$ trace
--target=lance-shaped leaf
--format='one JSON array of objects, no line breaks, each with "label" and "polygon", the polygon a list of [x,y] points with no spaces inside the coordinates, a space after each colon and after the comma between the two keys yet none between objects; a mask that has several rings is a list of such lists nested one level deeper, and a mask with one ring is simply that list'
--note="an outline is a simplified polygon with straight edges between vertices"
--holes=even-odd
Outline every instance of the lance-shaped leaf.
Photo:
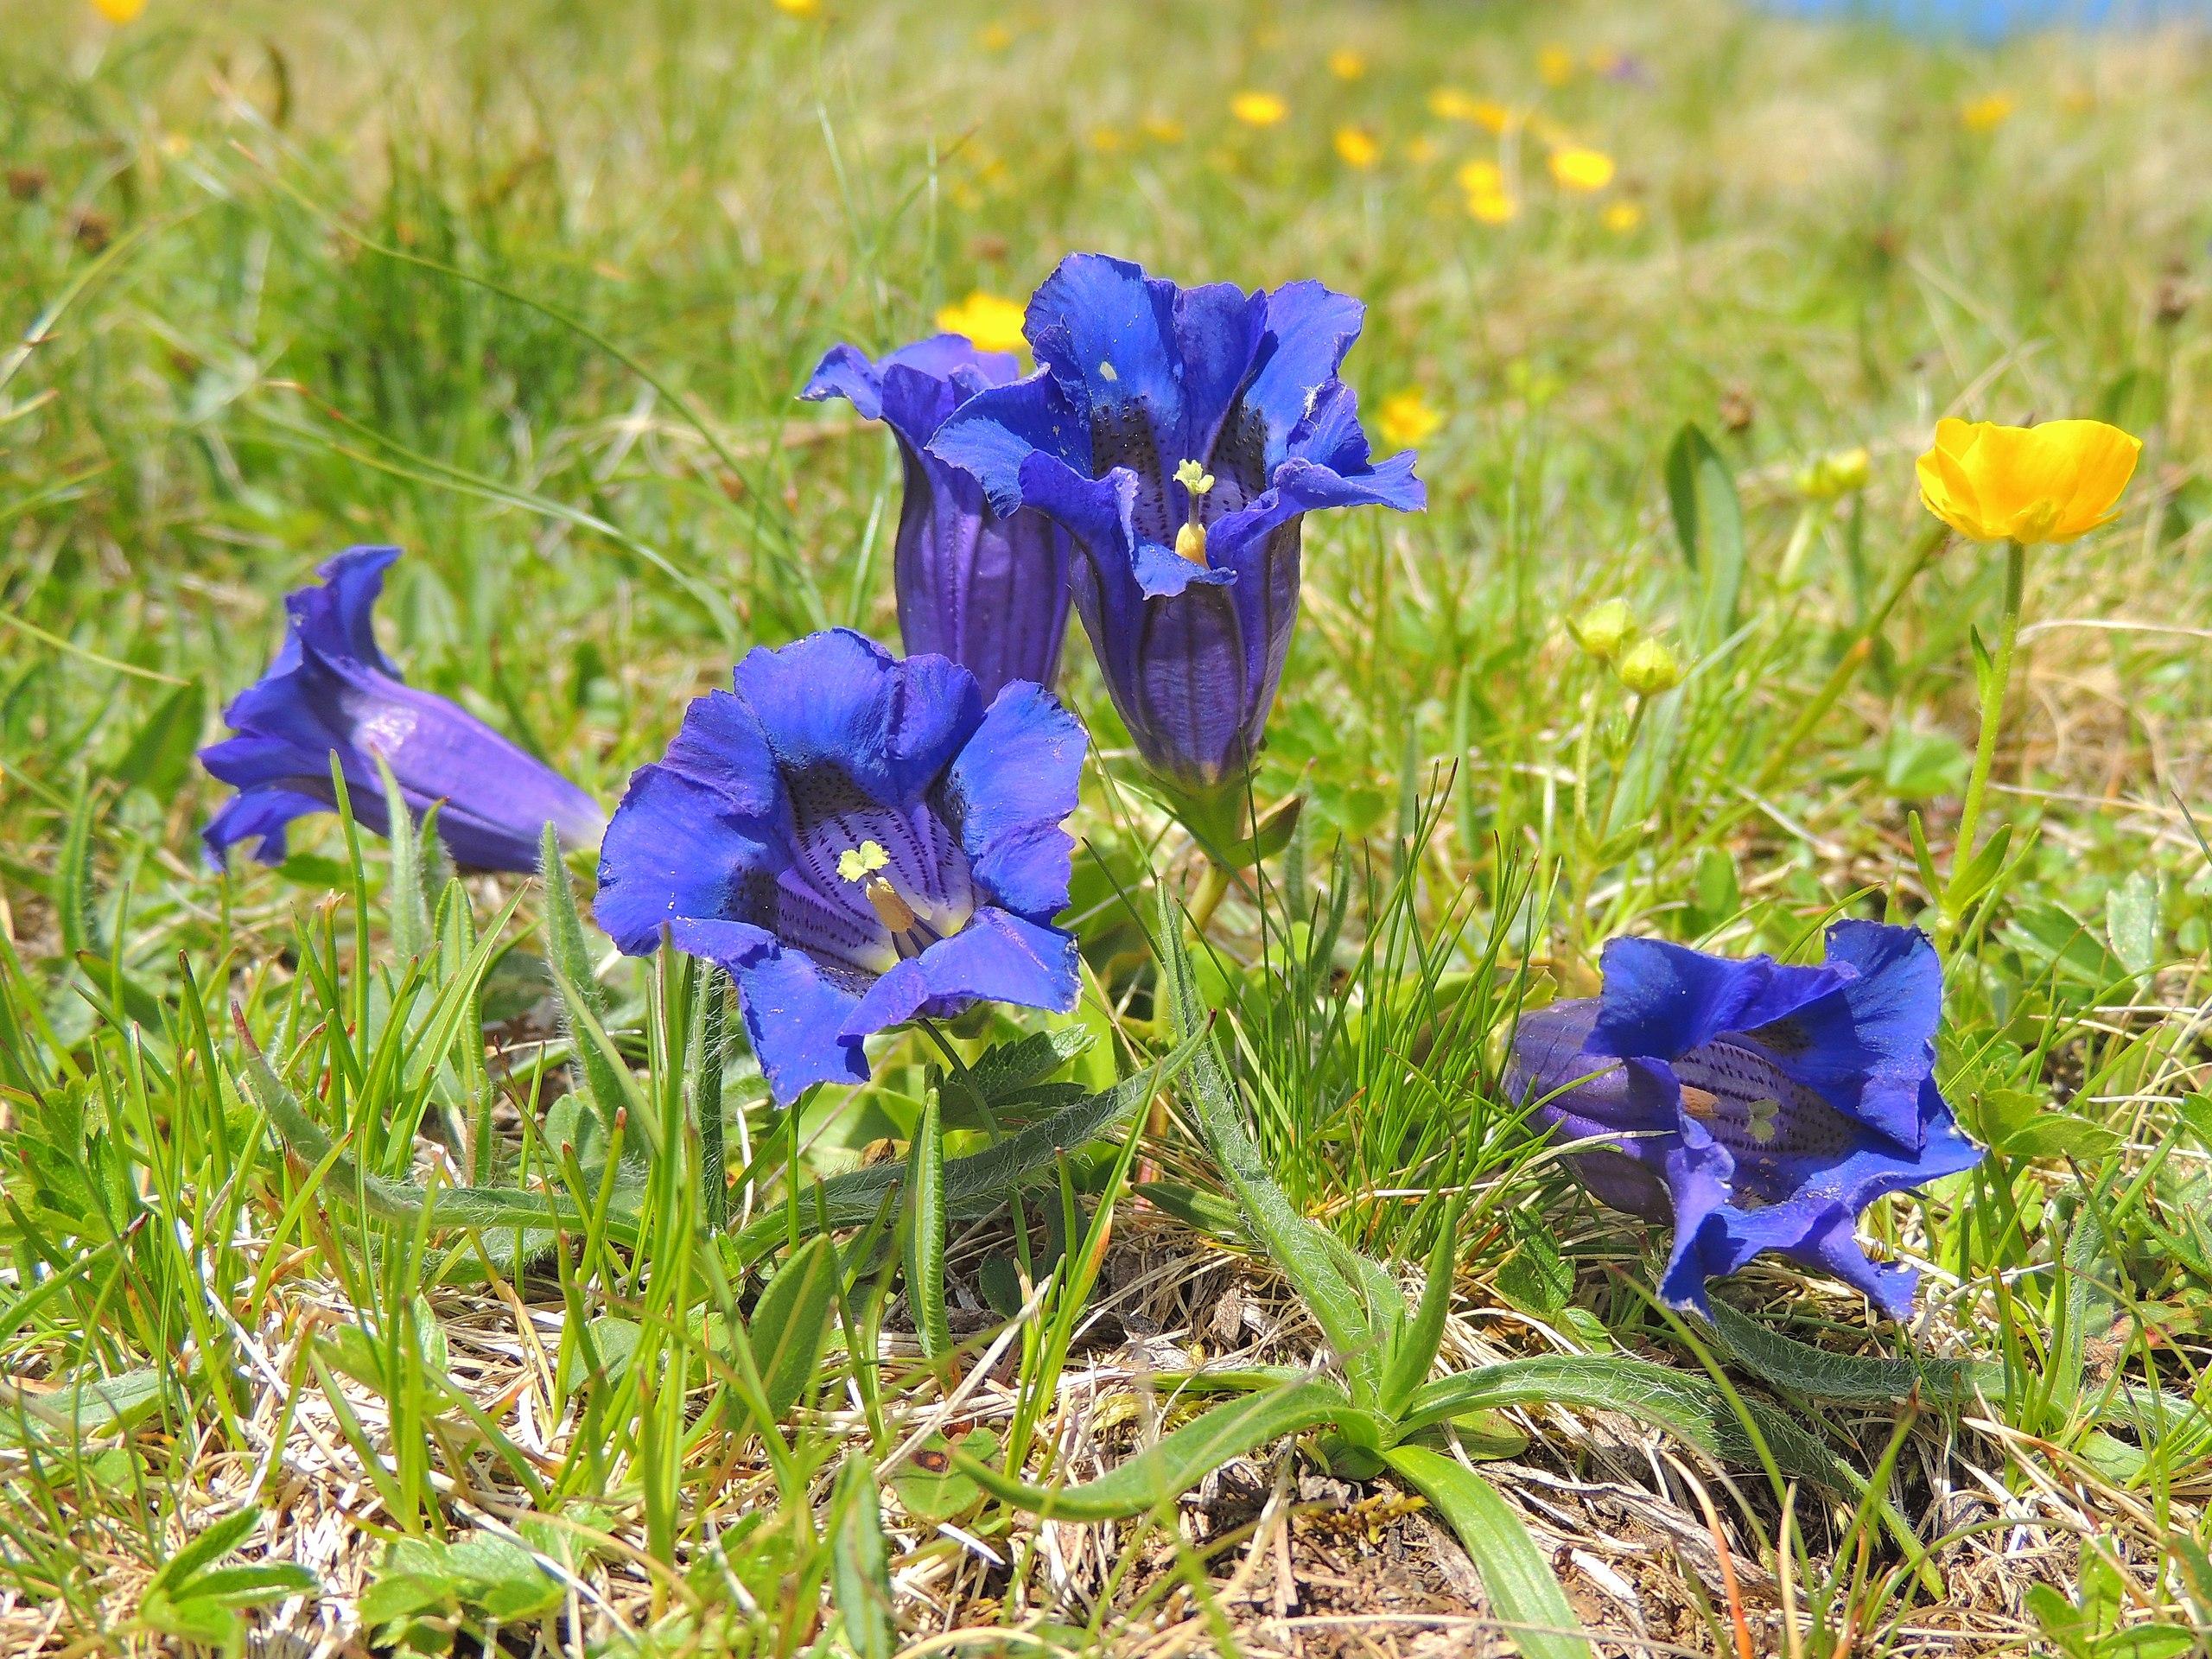
[{"label": "lance-shaped leaf", "polygon": [[942,1368],[953,1349],[945,1298],[945,1258],[947,1237],[941,1109],[938,1092],[930,1090],[909,1149],[906,1199],[909,1214],[906,1265],[908,1298],[923,1357]]},{"label": "lance-shaped leaf", "polygon": [[1221,1464],[1285,1435],[1359,1416],[1340,1383],[1316,1375],[1278,1389],[1236,1399],[1178,1427],[1108,1474],[1079,1485],[1045,1489],[998,1471],[956,1451],[953,1466],[1001,1500],[1047,1518],[1101,1522],[1144,1513],[1175,1498]]},{"label": "lance-shaped leaf", "polygon": [[1399,1446],[1382,1454],[1388,1466],[1426,1497],[1460,1540],[1480,1575],[1493,1612],[1526,1659],[1590,1659],[1591,1651],[1579,1623],[1543,1554],[1520,1516],[1482,1477],[1446,1456],[1420,1446]]}]

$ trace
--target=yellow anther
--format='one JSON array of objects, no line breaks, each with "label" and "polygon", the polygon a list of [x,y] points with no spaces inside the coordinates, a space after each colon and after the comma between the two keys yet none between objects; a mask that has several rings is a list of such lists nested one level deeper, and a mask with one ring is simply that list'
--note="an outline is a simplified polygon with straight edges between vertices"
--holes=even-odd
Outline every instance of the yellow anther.
[{"label": "yellow anther", "polygon": [[863,893],[886,929],[895,937],[907,933],[917,925],[917,912],[897,892],[890,881],[877,874],[868,878],[863,888]]},{"label": "yellow anther", "polygon": [[841,878],[849,882],[859,882],[876,872],[887,868],[890,861],[887,851],[880,843],[868,839],[857,847],[846,849],[838,856],[837,869]]}]

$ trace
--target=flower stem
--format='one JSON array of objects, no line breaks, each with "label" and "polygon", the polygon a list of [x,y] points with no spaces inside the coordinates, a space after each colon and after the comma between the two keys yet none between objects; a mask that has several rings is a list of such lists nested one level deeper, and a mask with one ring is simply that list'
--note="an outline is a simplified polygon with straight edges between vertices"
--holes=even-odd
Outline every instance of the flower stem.
[{"label": "flower stem", "polygon": [[2009,689],[2024,591],[2025,552],[2020,542],[2006,543],[2004,596],[1997,643],[1981,677],[1980,733],[1953,853],[1951,876],[1943,897],[1940,938],[1946,943],[1958,925],[1961,874],[1971,865],[1976,847],[1984,800]]},{"label": "flower stem", "polygon": [[1189,911],[1193,932],[1203,939],[1217,911],[1228,893],[1234,879],[1234,872],[1227,864],[1209,858]]}]

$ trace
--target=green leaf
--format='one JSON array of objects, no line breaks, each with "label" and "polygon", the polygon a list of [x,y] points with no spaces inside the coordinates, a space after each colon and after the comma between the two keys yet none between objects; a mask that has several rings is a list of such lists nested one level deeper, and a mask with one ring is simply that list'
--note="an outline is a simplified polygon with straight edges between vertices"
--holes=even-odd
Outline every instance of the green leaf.
[{"label": "green leaf", "polygon": [[563,1010],[563,1028],[575,1047],[589,1098],[601,1116],[603,1129],[611,1136],[617,1113],[628,1107],[633,1124],[646,1117],[632,1080],[599,1023],[606,1010],[606,995],[595,980],[574,891],[553,826],[547,824],[541,844],[540,873],[545,891],[549,973],[558,993]]},{"label": "green leaf", "polygon": [[1108,1474],[1082,1485],[1037,1488],[956,1452],[952,1466],[1000,1499],[1044,1517],[1096,1522],[1130,1516],[1158,1508],[1191,1488],[1211,1469],[1274,1440],[1354,1414],[1343,1388],[1330,1378],[1319,1376],[1217,1406],[1172,1432]]},{"label": "green leaf", "polygon": [[770,1281],[756,1304],[749,1325],[749,1337],[772,1418],[780,1423],[811,1387],[817,1363],[835,1324],[834,1303],[842,1284],[838,1257],[833,1240],[819,1234],[801,1244]]},{"label": "green leaf", "polygon": [[1028,1034],[1011,1043],[996,1044],[969,1067],[966,1083],[995,1106],[1023,1094],[1086,1052],[1095,1043],[1091,1033],[1081,1026],[1071,1025]]},{"label": "green leaf", "polygon": [[141,726],[115,767],[113,775],[124,784],[142,787],[163,803],[177,790],[190,769],[205,718],[206,693],[202,683],[195,678],[169,691]]},{"label": "green leaf", "polygon": [[1338,1263],[1338,1241],[1296,1211],[1272,1176],[1243,1122],[1211,1034],[1208,1013],[1200,996],[1182,930],[1182,916],[1172,892],[1161,886],[1158,918],[1164,985],[1178,1041],[1193,1047],[1188,1094],[1208,1148],[1238,1201],[1249,1235],[1291,1281],[1344,1364],[1356,1400],[1364,1404],[1380,1398],[1382,1377],[1380,1346],[1364,1299]]},{"label": "green leaf", "polygon": [[2139,976],[2151,972],[2158,963],[2159,931],[2159,898],[2157,882],[2144,872],[2137,871],[2107,892],[2106,905],[2106,934],[2114,954],[2129,971]]},{"label": "green leaf", "polygon": [[1525,1659],[1592,1659],[1578,1621],[1544,1555],[1521,1518],[1487,1481],[1453,1459],[1423,1447],[1402,1444],[1382,1453],[1384,1463],[1427,1498],[1457,1535],[1480,1574],[1495,1617],[1503,1624]]},{"label": "green leaf", "polygon": [[983,1490],[969,1475],[955,1467],[955,1452],[963,1459],[982,1465],[997,1455],[1000,1445],[996,1433],[978,1427],[965,1433],[956,1446],[938,1432],[928,1435],[892,1478],[893,1489],[908,1516],[927,1525],[957,1519],[973,1511],[982,1500]]},{"label": "green leaf", "polygon": [[849,1456],[839,1469],[833,1493],[832,1594],[844,1626],[846,1643],[858,1659],[889,1659],[896,1646],[887,1554],[881,1529],[878,1491],[873,1469],[864,1456]]},{"label": "green leaf", "polygon": [[[955,1219],[983,1212],[1064,1152],[1071,1152],[1106,1133],[1141,1107],[1187,1063],[1197,1045],[1186,1043],[1143,1071],[1099,1094],[1091,1095],[1030,1124],[981,1152],[944,1160],[944,1191],[947,1216]],[[906,1179],[903,1165],[890,1162],[846,1173],[820,1184],[801,1206],[802,1222],[811,1227],[823,1216],[830,1229],[861,1225],[874,1218],[889,1194]],[[787,1219],[779,1206],[771,1206],[745,1228],[727,1236],[724,1247],[734,1267],[747,1268],[785,1240]]]},{"label": "green leaf", "polygon": [[375,757],[385,800],[391,875],[385,896],[394,953],[403,963],[424,957],[430,946],[430,919],[424,892],[423,861],[415,818],[401,787],[381,753]]},{"label": "green leaf", "polygon": [[1539,1214],[1510,1211],[1505,1219],[1516,1242],[1513,1249],[1498,1266],[1494,1279],[1500,1294],[1513,1306],[1548,1321],[1554,1319],[1566,1306],[1573,1287],[1573,1268],[1561,1255],[1556,1241]]},{"label": "green leaf", "polygon": [[907,1209],[906,1274],[908,1299],[923,1357],[942,1365],[954,1351],[945,1300],[945,1253],[947,1242],[943,1137],[938,1091],[932,1087],[924,1102],[921,1118],[910,1144],[906,1188]]},{"label": "green leaf", "polygon": [[1703,593],[1698,609],[1695,639],[1701,648],[1710,649],[1732,632],[1745,564],[1745,538],[1741,508],[1732,474],[1726,462],[1698,425],[1686,423],[1669,446],[1663,467],[1675,534],[1688,567],[1703,577]]},{"label": "green leaf", "polygon": [[1971,1405],[1980,1392],[2002,1397],[2005,1370],[2001,1362],[1929,1357],[1887,1358],[1836,1354],[1809,1346],[1771,1330],[1717,1298],[1713,1304],[1713,1325],[1724,1352],[1751,1371],[1783,1388],[1823,1399],[1862,1403],[1901,1402],[1917,1393],[1921,1398],[1949,1406]]},{"label": "green leaf", "polygon": [[1399,1415],[1415,1390],[1427,1380],[1440,1348],[1452,1299],[1460,1216],[1464,1206],[1464,1192],[1455,1192],[1449,1199],[1429,1257],[1420,1301],[1389,1356],[1380,1407],[1384,1414],[1393,1417]]}]

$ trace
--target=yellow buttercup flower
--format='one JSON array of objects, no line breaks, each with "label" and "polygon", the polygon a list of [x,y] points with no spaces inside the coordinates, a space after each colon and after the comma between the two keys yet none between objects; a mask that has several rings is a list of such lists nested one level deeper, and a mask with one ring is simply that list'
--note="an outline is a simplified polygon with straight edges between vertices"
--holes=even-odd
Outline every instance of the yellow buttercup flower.
[{"label": "yellow buttercup flower", "polygon": [[1419,446],[1445,424],[1446,416],[1431,405],[1423,389],[1416,387],[1394,392],[1382,399],[1377,412],[1377,429],[1387,448],[1398,449]]},{"label": "yellow buttercup flower", "polygon": [[139,16],[144,10],[146,0],[92,0],[94,9],[110,22],[118,25],[127,24]]},{"label": "yellow buttercup flower", "polygon": [[1427,108],[1438,119],[1465,121],[1471,120],[1476,101],[1460,89],[1447,86],[1434,88],[1427,97]]},{"label": "yellow buttercup flower", "polygon": [[1549,157],[1549,168],[1554,180],[1565,189],[1586,193],[1602,190],[1611,183],[1615,175],[1615,165],[1610,155],[1587,147],[1569,145],[1554,150]]},{"label": "yellow buttercup flower", "polygon": [[1436,158],[1438,148],[1434,140],[1424,135],[1408,141],[1405,147],[1405,153],[1408,159],[1418,165],[1426,165]]},{"label": "yellow buttercup flower", "polygon": [[979,289],[972,292],[963,302],[940,308],[935,320],[939,331],[964,336],[979,349],[988,352],[1015,352],[1024,347],[1024,308],[1017,302]]},{"label": "yellow buttercup flower", "polygon": [[1180,122],[1172,118],[1154,115],[1146,117],[1141,123],[1141,130],[1147,138],[1160,144],[1175,144],[1182,142],[1185,135],[1185,130]]},{"label": "yellow buttercup flower", "polygon": [[1366,129],[1355,125],[1346,125],[1338,129],[1334,136],[1334,145],[1337,154],[1346,165],[1362,171],[1373,168],[1380,159],[1382,149],[1377,139]]},{"label": "yellow buttercup flower", "polygon": [[1555,43],[1544,46],[1538,54],[1537,63],[1539,75],[1547,86],[1554,87],[1563,86],[1572,80],[1576,72],[1577,61],[1575,54],[1566,47]]},{"label": "yellow buttercup flower", "polygon": [[1602,215],[1602,222],[1608,230],[1624,235],[1634,232],[1643,223],[1644,213],[1641,206],[1634,201],[1622,200],[1608,204]]},{"label": "yellow buttercup flower", "polygon": [[1101,154],[1109,155],[1119,154],[1126,146],[1126,140],[1120,130],[1113,126],[1102,124],[1092,128],[1089,136],[1091,147]]},{"label": "yellow buttercup flower", "polygon": [[1353,81],[1362,79],[1366,73],[1368,64],[1365,55],[1358,50],[1348,48],[1338,48],[1330,54],[1327,61],[1330,73],[1340,80]]},{"label": "yellow buttercup flower", "polygon": [[1011,28],[1002,22],[994,22],[982,27],[977,32],[976,40],[979,46],[984,50],[995,53],[1006,51],[1014,43],[1014,35]]},{"label": "yellow buttercup flower", "polygon": [[2113,426],[2093,420],[2056,420],[2028,429],[1947,418],[1938,423],[1932,447],[1917,460],[1916,472],[1924,506],[1961,535],[1981,543],[2008,539],[2028,544],[2069,542],[2117,517],[2117,504],[2137,465],[2141,441]]},{"label": "yellow buttercup flower", "polygon": [[1271,127],[1282,122],[1289,113],[1287,105],[1280,96],[1269,92],[1249,90],[1234,94],[1230,101],[1230,112],[1238,121],[1257,128]]},{"label": "yellow buttercup flower", "polygon": [[2002,124],[2014,111],[2015,101],[2010,94],[1998,92],[1969,100],[1960,108],[1960,122],[1969,132],[1987,132]]},{"label": "yellow buttercup flower", "polygon": [[820,10],[820,0],[772,0],[775,8],[787,16],[802,18],[814,16]]}]

